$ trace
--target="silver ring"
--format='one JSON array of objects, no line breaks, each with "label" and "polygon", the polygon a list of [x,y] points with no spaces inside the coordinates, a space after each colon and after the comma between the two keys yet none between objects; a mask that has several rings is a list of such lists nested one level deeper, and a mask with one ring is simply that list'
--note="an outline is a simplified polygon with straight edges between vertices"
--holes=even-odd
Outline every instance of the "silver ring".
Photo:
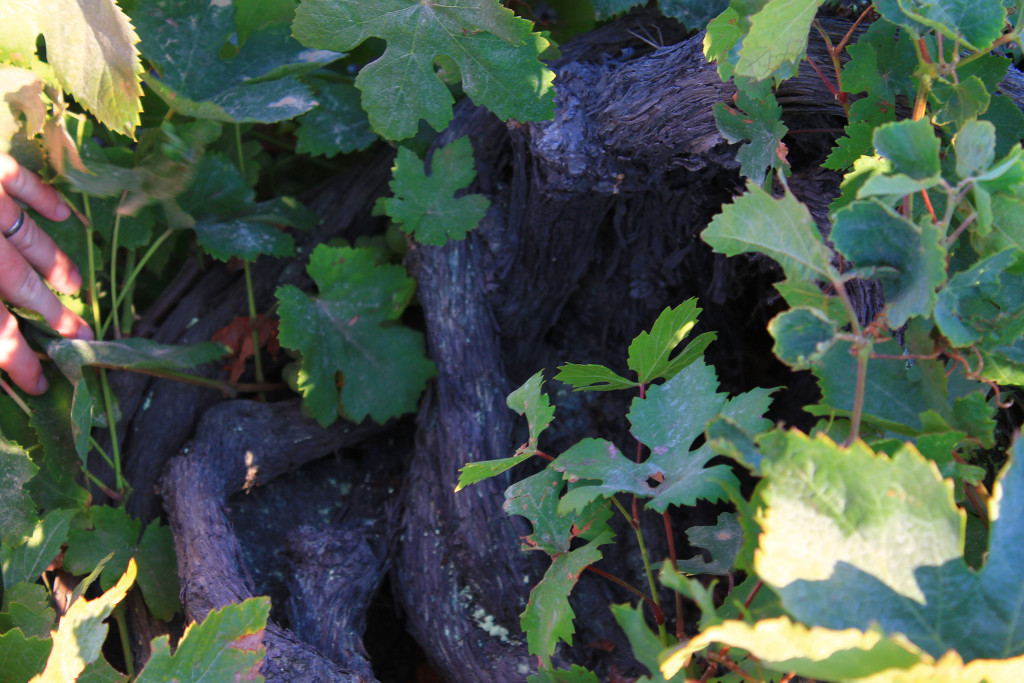
[{"label": "silver ring", "polygon": [[24,225],[26,215],[23,209],[19,207],[19,216],[11,227],[1,233],[3,237],[8,239],[14,236]]}]

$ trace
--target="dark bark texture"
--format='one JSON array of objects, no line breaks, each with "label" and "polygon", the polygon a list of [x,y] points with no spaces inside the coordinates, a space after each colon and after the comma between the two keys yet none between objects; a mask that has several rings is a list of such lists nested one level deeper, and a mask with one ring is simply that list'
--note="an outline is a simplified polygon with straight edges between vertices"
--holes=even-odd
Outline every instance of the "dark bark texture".
[{"label": "dark bark texture", "polygon": [[[453,493],[458,470],[465,462],[505,457],[523,440],[522,426],[504,404],[507,393],[535,372],[567,362],[605,364],[623,373],[627,343],[665,308],[696,295],[704,308],[699,329],[720,333],[708,354],[728,392],[786,384],[797,398],[779,399],[771,417],[799,423],[802,414],[786,407],[813,400],[813,387],[774,360],[765,326],[777,309],[771,284],[780,274],[766,258],[715,256],[699,237],[702,229],[742,187],[734,152],[716,129],[711,107],[735,94],[702,58],[701,35],[686,37],[677,23],[646,13],[636,13],[566,45],[556,65],[557,113],[553,122],[504,123],[466,101],[437,145],[468,135],[475,148],[478,178],[473,188],[493,202],[481,225],[463,241],[411,248],[406,263],[416,278],[430,354],[439,368],[415,419],[383,427],[338,423],[326,431],[301,415],[295,404],[232,401],[203,388],[124,375],[116,380],[123,416],[119,429],[133,493],[130,511],[148,521],[166,509],[174,534],[186,616],[198,620],[211,609],[270,589],[255,586],[227,508],[240,507],[248,491],[316,457],[361,458],[380,475],[349,478],[356,491],[343,512],[322,525],[298,524],[285,536],[269,532],[264,542],[290,561],[283,599],[266,634],[268,681],[368,681],[374,678],[361,642],[368,602],[387,570],[408,629],[444,681],[490,683],[521,682],[537,667],[518,625],[530,589],[547,568],[547,558],[519,550],[529,524],[502,511],[505,476]],[[267,311],[279,283],[312,288],[303,270],[310,245],[327,238],[380,232],[384,224],[370,213],[375,199],[386,194],[391,152],[384,151],[313,193],[308,204],[325,218],[295,260],[263,260],[255,271],[258,306]],[[160,342],[203,341],[246,310],[242,277],[220,266],[183,272],[176,293],[143,322]],[[621,589],[586,574],[574,594],[577,632],[563,659],[596,667],[602,676],[642,674],[611,622],[607,604],[631,600]],[[584,436],[601,436],[625,443],[627,399],[607,394],[572,394],[550,382],[557,414],[543,447],[556,454]],[[789,187],[808,204],[824,235],[829,231],[827,207],[838,189],[839,176],[819,169],[835,134],[808,131],[786,138],[794,171]],[[844,112],[812,69],[781,85],[778,97],[790,130],[842,129]],[[608,547],[602,566],[621,576],[638,578],[642,570],[631,548]],[[881,289],[873,282],[853,285],[860,315],[869,322],[881,304]],[[689,525],[713,521],[715,508],[677,512],[677,536]],[[826,64],[820,39],[811,35],[817,63]],[[836,43],[847,25],[826,23]],[[651,538],[664,538],[660,520],[652,520]],[[653,540],[652,556],[665,557],[665,547]],[[1009,94],[1020,95],[1019,78],[1006,86]],[[145,659],[144,643],[136,643],[136,657]],[[299,494],[293,507],[310,504]]]}]

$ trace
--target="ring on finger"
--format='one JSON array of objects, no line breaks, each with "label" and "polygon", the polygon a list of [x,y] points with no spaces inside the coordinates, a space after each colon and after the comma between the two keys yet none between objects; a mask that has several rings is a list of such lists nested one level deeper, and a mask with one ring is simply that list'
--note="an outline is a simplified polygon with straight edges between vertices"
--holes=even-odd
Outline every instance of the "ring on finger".
[{"label": "ring on finger", "polygon": [[8,239],[14,236],[18,232],[20,231],[24,224],[26,215],[24,209],[19,207],[19,213],[15,222],[6,230],[1,233],[3,237]]}]

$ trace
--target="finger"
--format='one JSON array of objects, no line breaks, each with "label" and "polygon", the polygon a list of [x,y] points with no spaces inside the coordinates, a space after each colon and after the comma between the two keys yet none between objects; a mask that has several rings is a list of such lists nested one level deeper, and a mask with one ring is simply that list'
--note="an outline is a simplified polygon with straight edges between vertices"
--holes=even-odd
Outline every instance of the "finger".
[{"label": "finger", "polygon": [[[21,228],[6,241],[15,247],[29,264],[60,292],[67,294],[73,294],[81,288],[83,281],[81,275],[71,259],[62,251],[48,234],[38,226],[31,216],[26,214]],[[0,203],[4,203],[0,197]]]},{"label": "finger", "polygon": [[39,361],[19,331],[16,318],[4,307],[0,305],[0,368],[7,372],[13,382],[28,394],[38,395],[44,392],[48,386]]},{"label": "finger", "polygon": [[[10,155],[0,153],[0,185],[4,193],[23,202],[47,218],[54,221],[62,221],[70,216],[70,209],[54,188],[46,184],[35,174],[25,169]],[[0,213],[0,226],[11,226],[17,217],[17,210],[12,211],[6,206]]]},{"label": "finger", "polygon": [[50,325],[62,335],[82,339],[92,339],[93,335],[85,321],[61,304],[17,249],[7,239],[0,239],[0,299],[12,305],[31,309],[41,314]]}]

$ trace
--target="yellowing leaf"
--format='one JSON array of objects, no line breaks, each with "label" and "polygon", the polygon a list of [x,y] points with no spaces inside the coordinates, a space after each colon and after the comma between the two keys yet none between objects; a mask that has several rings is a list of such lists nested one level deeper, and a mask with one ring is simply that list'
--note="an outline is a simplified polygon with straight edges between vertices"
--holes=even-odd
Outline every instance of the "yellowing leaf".
[{"label": "yellowing leaf", "polygon": [[135,579],[137,571],[135,562],[131,559],[125,573],[110,590],[94,600],[79,599],[74,602],[60,621],[57,631],[53,632],[53,646],[44,671],[31,679],[30,683],[64,683],[75,680],[84,669],[100,655],[100,649],[107,637],[108,627],[104,622],[114,608],[125,596]]}]

